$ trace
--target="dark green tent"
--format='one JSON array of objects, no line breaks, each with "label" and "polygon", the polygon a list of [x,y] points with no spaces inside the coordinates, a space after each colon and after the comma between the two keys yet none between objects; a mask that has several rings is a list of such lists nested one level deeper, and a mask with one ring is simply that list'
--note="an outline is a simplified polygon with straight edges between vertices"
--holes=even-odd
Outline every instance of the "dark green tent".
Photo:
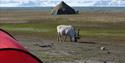
[{"label": "dark green tent", "polygon": [[51,14],[54,15],[69,14],[76,14],[75,10],[68,5],[64,2],[62,0],[62,2],[57,5],[57,6],[52,9]]}]

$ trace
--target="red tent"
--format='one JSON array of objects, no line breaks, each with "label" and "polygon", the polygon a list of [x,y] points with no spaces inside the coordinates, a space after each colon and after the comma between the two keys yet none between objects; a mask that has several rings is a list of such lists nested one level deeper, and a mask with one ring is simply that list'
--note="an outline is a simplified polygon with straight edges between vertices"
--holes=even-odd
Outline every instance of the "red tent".
[{"label": "red tent", "polygon": [[24,47],[20,45],[16,39],[7,32],[1,29],[0,30],[0,63],[44,63],[42,61],[35,56],[28,52]]}]

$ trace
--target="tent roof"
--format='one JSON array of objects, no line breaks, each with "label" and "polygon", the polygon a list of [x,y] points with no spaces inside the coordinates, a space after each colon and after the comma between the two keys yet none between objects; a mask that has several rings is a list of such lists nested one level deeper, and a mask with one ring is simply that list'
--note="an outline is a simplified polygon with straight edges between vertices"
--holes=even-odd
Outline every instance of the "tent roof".
[{"label": "tent roof", "polygon": [[63,1],[62,0],[59,4],[52,9],[51,14],[57,14],[58,10],[63,8],[68,9],[70,9],[75,12],[75,10],[68,5]]},{"label": "tent roof", "polygon": [[42,63],[42,61],[35,56],[28,52],[23,46],[19,44],[17,40],[11,35],[7,32],[1,29],[0,30],[0,63]]},{"label": "tent roof", "polygon": [[7,32],[1,29],[0,30],[0,48],[15,48],[19,49],[26,50],[20,43],[19,45],[19,42],[11,35]]},{"label": "tent roof", "polygon": [[70,8],[72,8],[68,5],[63,1],[62,1],[54,8],[57,9],[64,7]]}]

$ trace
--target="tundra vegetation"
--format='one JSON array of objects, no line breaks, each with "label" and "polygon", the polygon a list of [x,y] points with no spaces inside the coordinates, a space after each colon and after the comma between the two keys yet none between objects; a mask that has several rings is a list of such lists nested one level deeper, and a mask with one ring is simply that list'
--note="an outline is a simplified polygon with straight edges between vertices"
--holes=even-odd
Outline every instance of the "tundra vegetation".
[{"label": "tundra vegetation", "polygon": [[[47,12],[43,11],[28,11],[23,10],[19,11],[0,11],[0,28],[1,28],[7,31],[11,34],[26,48],[31,52],[41,59],[43,62],[48,63],[69,63],[67,62],[76,63],[85,62],[85,61],[89,63],[106,62],[119,63],[123,63],[125,62],[124,58],[125,60],[125,12],[105,12],[80,12],[79,14],[69,15],[51,15]],[[79,29],[80,29],[80,40],[77,40],[79,41],[74,43],[67,40],[65,41],[67,42],[56,42],[57,34],[56,30],[56,26],[62,24],[72,25]],[[101,50],[100,48],[105,46],[105,50]]]}]

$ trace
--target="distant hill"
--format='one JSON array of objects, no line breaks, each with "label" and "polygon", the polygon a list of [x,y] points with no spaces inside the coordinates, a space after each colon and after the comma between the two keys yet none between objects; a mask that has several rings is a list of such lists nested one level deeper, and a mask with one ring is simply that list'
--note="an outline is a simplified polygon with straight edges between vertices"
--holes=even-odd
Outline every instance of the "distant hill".
[{"label": "distant hill", "polygon": [[[125,12],[125,8],[123,7],[73,7],[75,10],[79,10],[81,12]],[[13,11],[11,12],[16,11],[29,11],[42,12],[40,11],[50,12],[52,9],[52,7],[0,7],[0,12],[9,12]]]}]

